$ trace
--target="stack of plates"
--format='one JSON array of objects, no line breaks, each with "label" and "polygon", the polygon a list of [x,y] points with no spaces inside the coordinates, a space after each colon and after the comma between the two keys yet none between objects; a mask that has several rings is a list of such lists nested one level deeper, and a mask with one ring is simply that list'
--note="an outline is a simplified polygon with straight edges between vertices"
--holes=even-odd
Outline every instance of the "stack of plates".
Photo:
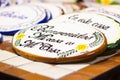
[{"label": "stack of plates", "polygon": [[30,4],[35,5],[36,5],[44,8],[50,12],[53,19],[54,18],[55,18],[61,15],[68,14],[66,13],[71,13],[75,11],[78,11],[80,9],[77,5],[73,4],[64,4],[60,3],[62,4],[58,3],[53,4],[51,3],[43,3],[37,2],[39,3],[34,2]]},{"label": "stack of plates", "polygon": [[[3,22],[0,25],[0,33],[7,35],[12,35],[16,33],[16,32],[20,30],[31,26],[36,24],[45,23],[52,19],[53,18],[57,17],[64,14],[72,12],[76,9],[73,9],[75,8],[74,5],[68,5],[64,6],[61,4],[57,5],[45,3],[30,3],[32,4],[28,3],[30,4],[18,5],[13,5],[3,8],[0,9],[0,22]],[[69,9],[67,8],[68,6],[69,8]],[[71,8],[72,6],[73,8]]]}]

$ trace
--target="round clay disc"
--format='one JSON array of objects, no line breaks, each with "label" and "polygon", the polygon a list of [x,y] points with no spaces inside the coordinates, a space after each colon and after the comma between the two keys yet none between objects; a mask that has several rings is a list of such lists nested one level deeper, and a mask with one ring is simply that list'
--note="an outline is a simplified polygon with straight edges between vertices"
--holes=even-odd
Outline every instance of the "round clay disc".
[{"label": "round clay disc", "polygon": [[45,24],[41,24],[25,29],[22,30],[16,33],[13,38],[13,42],[12,44],[17,53],[22,56],[32,60],[40,61],[52,63],[63,63],[80,61],[86,59],[93,57],[101,53],[105,50],[107,45],[106,38],[101,32],[96,29],[92,27],[88,27],[87,25],[83,24],[66,24],[68,23],[54,24],[47,23]]},{"label": "round clay disc", "polygon": [[2,22],[0,25],[0,31],[3,35],[4,34],[8,35],[16,33],[18,30],[23,29],[27,27],[35,24],[40,24],[38,23],[44,22],[44,21],[46,17],[46,13],[44,9],[36,6],[20,5],[13,5],[15,6],[11,6],[0,9],[0,22]]},{"label": "round clay disc", "polygon": [[104,15],[92,12],[81,12],[77,13],[73,13],[61,16],[57,18],[50,20],[49,23],[54,23],[52,24],[57,23],[79,23],[79,24],[83,23],[83,24],[91,26],[99,30],[104,33],[107,39],[108,48],[114,48],[119,45],[120,41],[120,22],[119,22],[112,18]]}]

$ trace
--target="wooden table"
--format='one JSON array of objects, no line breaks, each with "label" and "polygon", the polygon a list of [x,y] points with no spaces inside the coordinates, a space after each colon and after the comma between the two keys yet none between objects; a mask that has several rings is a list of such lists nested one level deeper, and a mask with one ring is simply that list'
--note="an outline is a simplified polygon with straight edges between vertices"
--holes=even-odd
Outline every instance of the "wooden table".
[{"label": "wooden table", "polygon": [[[11,38],[8,37],[9,38],[5,39],[6,37],[5,37],[3,42],[1,43],[0,44],[0,79],[4,80],[8,80],[8,78],[11,78],[13,80],[24,80],[22,79],[29,80],[118,80],[112,78],[120,78],[118,77],[117,77],[120,72],[120,48],[119,45],[116,49],[108,50],[97,57],[93,59],[90,59],[86,61],[82,62],[71,63],[65,64],[52,64],[40,62],[36,62],[34,61],[28,60],[16,54],[12,47],[11,42]],[[106,57],[103,58],[103,56],[106,56]],[[112,55],[110,56],[107,55]],[[11,35],[10,37],[12,37]],[[98,58],[99,57],[101,58]]]}]

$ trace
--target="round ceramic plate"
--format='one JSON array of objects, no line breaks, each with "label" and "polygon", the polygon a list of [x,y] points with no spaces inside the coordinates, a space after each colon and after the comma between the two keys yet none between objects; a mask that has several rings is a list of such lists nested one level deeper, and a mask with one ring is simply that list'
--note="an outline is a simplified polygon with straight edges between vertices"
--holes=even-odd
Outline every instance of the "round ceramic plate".
[{"label": "round ceramic plate", "polygon": [[4,8],[5,9],[0,9],[0,22],[2,22],[0,25],[0,31],[2,34],[6,34],[8,35],[13,34],[19,30],[25,28],[29,26],[30,27],[31,25],[38,24],[44,22],[44,21],[46,17],[46,13],[44,9],[36,6],[20,5],[15,5],[17,6],[12,6]]},{"label": "round ceramic plate", "polygon": [[110,17],[100,14],[99,14],[92,12],[87,13],[85,12],[81,12],[79,13],[75,13],[69,14],[62,16],[59,17],[55,19],[50,20],[49,23],[54,23],[52,24],[57,23],[79,23],[79,24],[83,23],[83,24],[91,26],[99,30],[104,33],[107,39],[108,48],[114,48],[119,45],[120,39],[120,23],[114,19]]},{"label": "round ceramic plate", "polygon": [[87,59],[97,55],[101,53],[106,49],[107,45],[106,39],[104,35],[99,31],[94,28],[88,26],[84,24],[69,24],[65,23],[57,24],[51,24],[45,23],[47,24],[41,24],[25,29],[22,30],[16,33],[13,38],[13,44],[12,42],[13,47],[19,55],[20,55],[32,60],[40,61],[52,63],[62,63],[79,61]]}]

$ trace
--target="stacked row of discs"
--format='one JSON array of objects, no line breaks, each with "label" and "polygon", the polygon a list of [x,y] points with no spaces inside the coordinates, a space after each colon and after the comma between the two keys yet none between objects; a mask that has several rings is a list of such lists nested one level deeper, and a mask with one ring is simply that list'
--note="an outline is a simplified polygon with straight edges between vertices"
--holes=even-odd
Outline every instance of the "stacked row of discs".
[{"label": "stacked row of discs", "polygon": [[74,11],[73,7],[72,9],[72,4],[71,6],[68,10],[67,7],[62,5],[63,4],[55,5],[51,4],[39,3],[34,3],[34,4],[18,5],[14,5],[3,8],[0,9],[0,22],[3,22],[0,25],[0,33],[7,35],[11,35],[14,34],[21,29],[32,26],[33,25],[47,22],[48,21],[51,19],[64,14],[69,13]]}]

